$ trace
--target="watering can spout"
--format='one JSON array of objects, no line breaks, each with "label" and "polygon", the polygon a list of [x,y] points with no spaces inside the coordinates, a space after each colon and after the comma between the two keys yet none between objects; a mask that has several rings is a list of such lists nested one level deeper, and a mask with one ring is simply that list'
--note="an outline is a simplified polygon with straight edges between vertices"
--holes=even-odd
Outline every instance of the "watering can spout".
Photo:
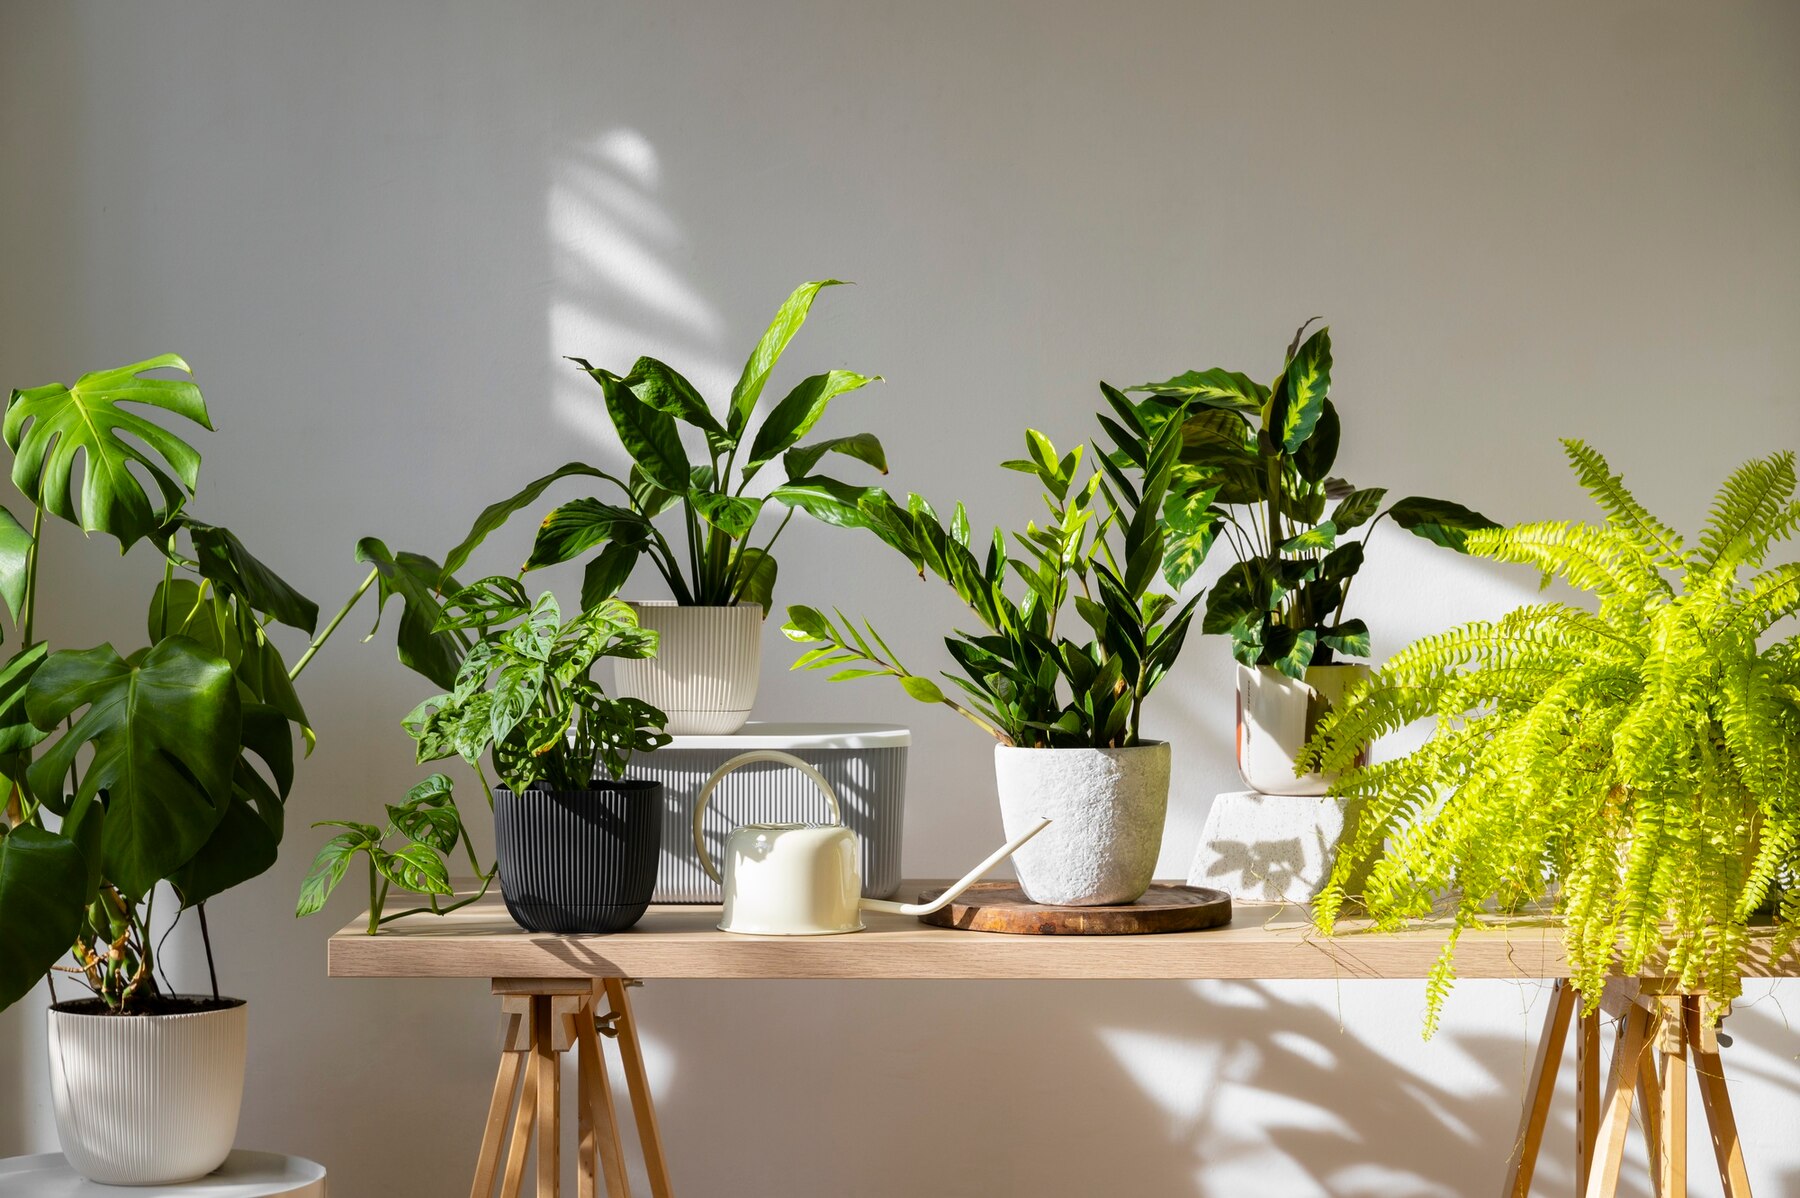
[{"label": "watering can spout", "polygon": [[1052,819],[1042,818],[1030,829],[1005,844],[929,903],[906,903],[866,898],[859,899],[859,905],[864,910],[909,916],[923,916],[933,914],[953,902],[990,870],[1007,858],[1050,825]]}]

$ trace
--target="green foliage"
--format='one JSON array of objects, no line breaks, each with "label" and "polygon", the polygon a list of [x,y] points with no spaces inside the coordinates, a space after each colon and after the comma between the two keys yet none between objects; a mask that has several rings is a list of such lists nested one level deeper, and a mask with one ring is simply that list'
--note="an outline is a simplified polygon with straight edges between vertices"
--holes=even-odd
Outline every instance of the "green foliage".
[{"label": "green foliage", "polygon": [[[491,886],[498,866],[481,867],[455,801],[452,780],[438,772],[413,787],[399,804],[387,804],[385,827],[348,821],[321,821],[313,826],[345,828],[319,850],[301,888],[295,915],[306,916],[321,910],[360,853],[366,860],[370,900],[368,933],[374,935],[382,924],[417,913],[447,914],[480,899]],[[442,904],[441,899],[455,893],[444,858],[461,844],[481,886],[477,891],[456,901]],[[384,910],[389,890],[395,888],[427,897],[427,905],[385,914]]]},{"label": "green foliage", "polygon": [[[785,635],[811,647],[795,662],[795,669],[830,669],[832,681],[873,676],[893,677],[918,701],[946,705],[1006,744],[1028,747],[1123,747],[1138,743],[1143,702],[1170,668],[1181,649],[1197,600],[1178,607],[1169,595],[1150,591],[1174,537],[1160,518],[1181,451],[1181,426],[1166,420],[1156,432],[1136,420],[1129,429],[1103,418],[1114,448],[1096,456],[1101,466],[1081,480],[1082,446],[1060,456],[1048,437],[1033,429],[1025,434],[1028,457],[1003,464],[1038,479],[1051,519],[1012,535],[1021,557],[1009,556],[1007,536],[997,528],[982,556],[977,558],[966,513],[958,503],[948,524],[917,494],[902,508],[877,489],[856,498],[864,524],[909,559],[922,578],[928,572],[951,586],[985,631],[948,635],[944,644],[960,671],[943,674],[961,696],[953,699],[936,681],[908,670],[871,626],[801,606],[789,607]],[[1093,634],[1081,641],[1066,635],[1068,608]]]},{"label": "green foliage", "polygon": [[[1762,644],[1774,625],[1800,608],[1800,562],[1767,566],[1769,552],[1800,528],[1793,453],[1748,462],[1727,480],[1694,547],[1642,508],[1597,452],[1571,440],[1564,443],[1579,478],[1607,515],[1603,525],[1548,522],[1466,533],[1467,552],[1493,560],[1526,564],[1593,596],[1592,609],[1548,601],[1421,640],[1396,655],[1322,724],[1304,766],[1344,772],[1332,793],[1367,802],[1368,817],[1342,851],[1316,913],[1329,931],[1360,865],[1374,859],[1363,899],[1382,927],[1426,914],[1446,894],[1455,902],[1454,936],[1493,909],[1510,910],[1548,898],[1559,913],[1576,983],[1593,1005],[1610,971],[1636,974],[1664,950],[1668,972],[1726,1002],[1737,994],[1751,917],[1773,905],[1779,951],[1800,930],[1800,888],[1794,887],[1800,841],[1800,636]],[[1375,737],[1421,720],[1433,723],[1427,743],[1401,759],[1355,767],[1356,752]],[[1433,1023],[1454,968],[1447,952],[1431,988]]]},{"label": "green foliage", "polygon": [[[1180,422],[1183,445],[1180,464],[1172,476],[1166,518],[1173,540],[1163,568],[1167,581],[1178,588],[1192,577],[1215,536],[1223,533],[1237,560],[1210,592],[1201,629],[1232,637],[1234,657],[1244,664],[1270,666],[1299,679],[1309,665],[1369,654],[1369,632],[1363,620],[1343,618],[1347,593],[1362,564],[1369,536],[1383,517],[1435,543],[1461,551],[1468,532],[1494,523],[1455,503],[1418,497],[1403,499],[1382,510],[1385,488],[1358,489],[1331,474],[1340,441],[1340,418],[1329,396],[1333,366],[1329,331],[1322,328],[1308,336],[1303,325],[1288,349],[1283,370],[1267,388],[1242,374],[1214,368],[1128,389],[1150,395],[1137,405],[1109,387],[1106,396],[1121,420],[1153,430],[1165,422]],[[1367,525],[1360,539],[1346,535]]]},{"label": "green foliage", "polygon": [[601,769],[612,779],[622,780],[633,752],[654,750],[670,740],[661,730],[667,716],[638,699],[609,699],[591,676],[592,666],[603,657],[644,658],[655,655],[658,634],[640,627],[634,611],[620,600],[607,599],[564,622],[555,596],[547,592],[532,601],[515,578],[497,576],[484,579],[450,597],[439,629],[473,628],[479,636],[460,668],[451,692],[425,700],[403,721],[422,763],[457,755],[474,766],[488,753],[501,780],[516,792],[539,786],[563,791],[587,789]]},{"label": "green foliage", "polygon": [[[10,393],[4,422],[4,438],[14,454],[11,478],[34,510],[30,530],[9,514],[0,519],[0,590],[21,645],[0,671],[0,1006],[13,1002],[69,952],[76,971],[109,1007],[129,1011],[136,999],[159,989],[148,926],[157,889],[166,882],[185,907],[195,906],[267,870],[276,859],[293,772],[295,732],[312,744],[312,729],[291,680],[329,634],[329,627],[290,672],[269,632],[276,623],[313,633],[318,608],[254,555],[232,531],[190,514],[201,458],[193,446],[147,416],[160,409],[206,430],[213,427],[198,387],[186,378],[152,377],[157,370],[189,371],[179,356],[166,356],[82,376],[72,387],[55,384]],[[45,515],[113,537],[124,552],[145,541],[162,556],[161,580],[152,593],[145,647],[123,653],[110,645],[54,650],[34,637]],[[71,487],[78,460],[81,472],[79,500]]]},{"label": "green foliage", "polygon": [[[749,357],[720,419],[689,380],[663,361],[641,356],[623,376],[579,358],[570,359],[594,380],[619,439],[635,464],[626,478],[577,462],[535,480],[514,495],[486,509],[463,542],[446,558],[446,570],[457,569],[478,544],[560,479],[581,475],[598,479],[616,490],[617,503],[582,497],[559,506],[543,519],[524,571],[587,557],[581,602],[588,608],[618,593],[641,558],[648,558],[681,604],[714,606],[753,601],[769,611],[777,570],[771,550],[796,508],[832,524],[860,526],[859,488],[813,472],[825,455],[836,454],[887,472],[885,452],[874,435],[863,433],[802,443],[835,399],[881,379],[836,369],[802,379],[751,432],[757,402],[785,349],[803,324],[819,291],[837,280],[804,283],[787,298]],[[780,458],[787,479],[761,496],[747,493],[763,467]],[[758,547],[750,544],[754,532],[772,505],[788,509],[771,536]],[[678,552],[657,519],[675,511],[684,552]],[[683,442],[683,424],[697,431],[698,446]]]}]

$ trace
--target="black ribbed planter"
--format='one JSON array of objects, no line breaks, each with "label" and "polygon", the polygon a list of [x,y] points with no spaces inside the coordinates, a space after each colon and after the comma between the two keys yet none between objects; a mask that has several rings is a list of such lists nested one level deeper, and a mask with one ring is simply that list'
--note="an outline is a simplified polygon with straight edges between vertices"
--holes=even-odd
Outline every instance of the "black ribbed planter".
[{"label": "black ribbed planter", "polygon": [[562,933],[606,933],[626,930],[638,921],[648,906],[656,883],[663,802],[662,783],[639,780],[614,782],[597,780],[585,791],[495,790],[496,848],[503,899],[513,919],[528,931]]}]

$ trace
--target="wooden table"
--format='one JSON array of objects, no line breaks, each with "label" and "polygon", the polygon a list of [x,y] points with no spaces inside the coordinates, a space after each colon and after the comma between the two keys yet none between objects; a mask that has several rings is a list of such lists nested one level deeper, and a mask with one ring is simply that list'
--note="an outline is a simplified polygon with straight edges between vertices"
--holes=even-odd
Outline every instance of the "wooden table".
[{"label": "wooden table", "polygon": [[[1332,938],[1314,932],[1305,907],[1238,905],[1230,926],[1197,932],[1139,936],[1011,936],[928,927],[909,917],[866,913],[868,931],[842,936],[794,938],[741,936],[716,930],[717,906],[655,905],[631,931],[607,936],[568,937],[523,932],[495,896],[444,916],[400,921],[369,938],[365,913],[331,938],[327,955],[331,977],[489,978],[503,1003],[508,1031],[471,1195],[491,1198],[510,1116],[512,1135],[500,1194],[518,1195],[533,1123],[538,1131],[537,1193],[545,1198],[557,1188],[558,1052],[574,1048],[580,1061],[581,1198],[592,1198],[602,1178],[613,1198],[627,1194],[617,1128],[595,1031],[618,1041],[655,1198],[671,1193],[626,987],[656,979],[1423,979],[1443,951],[1447,928],[1430,922],[1389,934],[1347,920]],[[1679,1198],[1685,1188],[1685,1064],[1700,1074],[1727,1198],[1747,1198],[1748,1187],[1712,1038],[1697,1019],[1704,996],[1678,994],[1654,981],[1609,993],[1608,1008],[1621,1017],[1609,1084],[1599,1083],[1599,1014],[1579,1015],[1557,924],[1548,918],[1519,918],[1461,935],[1455,956],[1460,979],[1557,979],[1504,1194],[1527,1194],[1568,1029],[1579,1026],[1580,1146],[1578,1193],[1596,1198],[1616,1192],[1633,1097],[1655,1110],[1652,1159],[1662,1198]],[[1746,972],[1754,976],[1800,975],[1800,953],[1772,962],[1766,939],[1752,951]],[[905,897],[940,883],[904,883]]]}]

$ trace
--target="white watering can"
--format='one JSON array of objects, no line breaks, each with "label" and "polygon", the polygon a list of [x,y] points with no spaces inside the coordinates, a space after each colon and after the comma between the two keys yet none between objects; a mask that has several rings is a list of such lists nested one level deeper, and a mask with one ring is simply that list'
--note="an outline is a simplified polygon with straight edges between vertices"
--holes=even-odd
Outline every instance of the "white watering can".
[{"label": "white watering can", "polygon": [[[1050,824],[1048,817],[998,850],[931,903],[909,904],[861,897],[860,853],[857,836],[844,826],[836,795],[822,775],[810,764],[784,751],[760,750],[733,757],[712,774],[700,792],[693,819],[694,841],[703,869],[724,888],[720,930],[742,934],[796,936],[840,934],[863,930],[862,909],[917,917],[932,913],[952,902],[986,873]],[[807,775],[831,805],[833,820],[830,824],[747,824],[734,829],[726,840],[723,875],[707,849],[701,825],[711,794],[724,777],[741,766],[770,761],[790,766]]]}]

